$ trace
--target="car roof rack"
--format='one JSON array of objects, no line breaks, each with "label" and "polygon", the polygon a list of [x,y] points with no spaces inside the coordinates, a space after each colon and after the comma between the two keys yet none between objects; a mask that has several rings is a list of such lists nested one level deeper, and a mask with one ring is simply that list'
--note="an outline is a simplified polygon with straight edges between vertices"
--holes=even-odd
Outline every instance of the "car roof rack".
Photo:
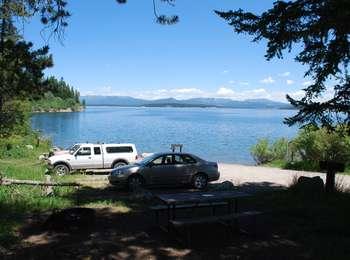
[{"label": "car roof rack", "polygon": [[171,144],[171,150],[172,152],[176,152],[177,147],[178,148],[180,153],[182,152],[183,144]]}]

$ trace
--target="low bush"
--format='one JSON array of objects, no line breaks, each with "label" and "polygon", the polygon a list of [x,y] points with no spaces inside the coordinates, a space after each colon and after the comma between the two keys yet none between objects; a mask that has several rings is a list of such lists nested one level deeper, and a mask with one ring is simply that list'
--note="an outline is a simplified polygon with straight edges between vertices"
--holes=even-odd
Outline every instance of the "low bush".
[{"label": "low bush", "polygon": [[264,164],[269,162],[273,160],[273,155],[271,151],[270,146],[268,139],[260,139],[257,144],[252,147],[251,148],[251,153],[254,159],[257,164]]},{"label": "low bush", "polygon": [[340,125],[332,131],[325,128],[318,129],[311,126],[301,129],[296,137],[289,142],[288,140],[283,138],[277,140],[271,145],[267,139],[260,139],[257,144],[251,148],[251,153],[257,164],[268,164],[272,166],[278,166],[289,169],[312,171],[321,171],[319,164],[322,161],[330,161],[340,163],[344,163],[346,166],[346,171],[348,171],[350,167],[350,143],[349,128]]},{"label": "low bush", "polygon": [[265,164],[271,162],[275,160],[283,160],[286,158],[288,147],[288,140],[284,138],[283,138],[276,140],[274,143],[270,144],[268,139],[260,139],[257,144],[252,147],[251,148],[251,153],[255,161],[258,165],[261,164]]},{"label": "low bush", "polygon": [[13,135],[6,138],[0,138],[0,159],[9,158],[37,158],[41,153],[49,151],[51,145],[50,141],[39,136],[39,134],[35,132],[31,132],[23,136],[19,135]]}]

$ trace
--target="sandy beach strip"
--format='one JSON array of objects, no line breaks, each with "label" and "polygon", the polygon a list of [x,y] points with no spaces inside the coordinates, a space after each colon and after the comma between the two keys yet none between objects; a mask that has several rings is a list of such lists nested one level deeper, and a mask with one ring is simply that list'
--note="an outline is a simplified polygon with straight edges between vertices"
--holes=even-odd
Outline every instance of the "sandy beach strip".
[{"label": "sandy beach strip", "polygon": [[[233,182],[235,186],[236,185],[242,185],[245,183],[259,183],[264,184],[271,186],[288,186],[292,181],[295,176],[306,176],[310,177],[319,176],[325,181],[326,177],[325,173],[287,170],[276,168],[257,166],[248,166],[244,165],[234,164],[219,163],[220,178],[218,182],[229,181]],[[336,180],[346,186],[350,186],[350,175],[336,174]]]}]

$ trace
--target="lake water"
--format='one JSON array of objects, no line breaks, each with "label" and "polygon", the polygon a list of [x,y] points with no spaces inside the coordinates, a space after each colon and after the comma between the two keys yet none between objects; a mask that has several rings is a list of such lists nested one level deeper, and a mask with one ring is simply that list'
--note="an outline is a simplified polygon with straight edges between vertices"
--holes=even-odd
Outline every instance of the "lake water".
[{"label": "lake water", "polygon": [[271,140],[282,137],[292,138],[297,132],[297,127],[290,128],[283,124],[283,118],[292,115],[296,111],[286,110],[240,109],[192,108],[135,108],[113,107],[87,107],[84,112],[62,113],[41,113],[32,115],[32,124],[33,128],[41,131],[45,136],[50,137],[56,146],[67,147],[76,142],[92,142],[121,143],[126,142],[135,143],[140,153],[145,152],[169,151],[171,143],[179,143],[184,144],[184,151],[191,152],[205,159],[223,162],[249,164],[254,163],[249,151],[250,147],[256,143],[258,139],[267,137]]}]

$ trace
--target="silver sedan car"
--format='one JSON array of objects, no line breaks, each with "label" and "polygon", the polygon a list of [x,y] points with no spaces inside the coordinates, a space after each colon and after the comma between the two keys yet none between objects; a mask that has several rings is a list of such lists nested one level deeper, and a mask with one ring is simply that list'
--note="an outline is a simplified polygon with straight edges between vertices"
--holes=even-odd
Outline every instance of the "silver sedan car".
[{"label": "silver sedan car", "polygon": [[208,182],[218,180],[220,175],[218,168],[218,164],[215,162],[208,162],[194,155],[186,153],[157,153],[144,158],[143,160],[131,165],[125,166],[112,170],[108,178],[110,183],[117,186],[127,186],[130,190],[134,190],[142,186],[178,186],[190,184],[197,189],[204,189],[207,185]]}]

